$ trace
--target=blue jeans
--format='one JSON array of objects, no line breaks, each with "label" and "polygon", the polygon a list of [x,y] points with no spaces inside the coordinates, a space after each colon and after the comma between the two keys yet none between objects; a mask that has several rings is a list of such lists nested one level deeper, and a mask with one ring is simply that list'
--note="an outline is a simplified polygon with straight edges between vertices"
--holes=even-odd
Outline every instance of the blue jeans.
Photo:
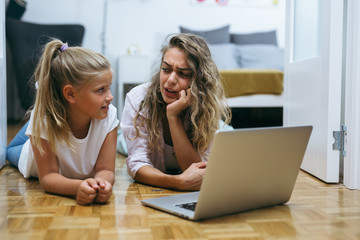
[{"label": "blue jeans", "polygon": [[20,130],[14,138],[9,144],[7,147],[6,154],[6,158],[13,166],[18,167],[18,164],[21,153],[23,146],[25,143],[29,138],[29,137],[25,135],[29,122],[29,120]]}]

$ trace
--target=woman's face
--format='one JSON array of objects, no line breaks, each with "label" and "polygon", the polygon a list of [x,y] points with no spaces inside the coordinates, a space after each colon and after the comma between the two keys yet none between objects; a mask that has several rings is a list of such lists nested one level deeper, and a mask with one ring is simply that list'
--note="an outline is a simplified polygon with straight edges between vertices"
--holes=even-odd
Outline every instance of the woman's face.
[{"label": "woman's face", "polygon": [[179,99],[179,92],[182,90],[187,90],[190,86],[190,79],[192,72],[187,62],[186,56],[183,50],[176,48],[170,48],[165,52],[161,66],[160,77],[160,88],[162,96],[165,102],[169,104]]}]

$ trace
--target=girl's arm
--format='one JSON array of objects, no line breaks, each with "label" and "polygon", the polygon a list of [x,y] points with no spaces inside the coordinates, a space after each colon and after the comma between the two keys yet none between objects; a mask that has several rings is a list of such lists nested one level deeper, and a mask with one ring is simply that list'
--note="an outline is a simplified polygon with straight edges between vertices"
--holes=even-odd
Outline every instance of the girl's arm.
[{"label": "girl's arm", "polygon": [[137,172],[135,178],[136,181],[151,185],[165,188],[169,188],[183,190],[199,190],[201,185],[207,163],[205,162],[201,162],[199,163],[194,163],[181,174],[179,175],[172,175],[166,174],[155,168],[151,166],[147,165],[140,168]]},{"label": "girl's arm", "polygon": [[115,128],[110,132],[108,133],[102,145],[97,161],[95,168],[95,177],[93,178],[101,178],[107,181],[113,185],[115,181],[115,166],[116,152],[117,132],[117,128]]},{"label": "girl's arm", "polygon": [[183,123],[181,117],[181,113],[186,107],[190,106],[191,94],[190,89],[180,91],[180,96],[179,100],[175,101],[167,106],[167,117],[169,125],[172,141],[175,152],[175,154],[181,169],[184,171],[193,163],[201,162],[201,158],[192,145],[185,131]]},{"label": "girl's arm", "polygon": [[[48,192],[63,195],[76,196],[80,185],[83,181],[82,180],[72,179],[67,178],[59,174],[59,167],[57,158],[53,151],[51,150],[47,141],[41,138],[41,143],[44,151],[41,155],[37,147],[33,143],[31,135],[30,138],[31,143],[38,170],[38,175],[40,183],[43,189]],[[96,184],[96,182],[90,182],[88,187],[83,190],[91,195],[97,192],[90,186]]]},{"label": "girl's arm", "polygon": [[115,168],[116,150],[117,132],[117,128],[115,128],[110,132],[108,133],[102,145],[97,161],[95,168],[95,175],[94,179],[95,179],[99,186],[99,187],[95,201],[100,203],[104,203],[108,201],[112,193],[112,186],[115,181]]}]

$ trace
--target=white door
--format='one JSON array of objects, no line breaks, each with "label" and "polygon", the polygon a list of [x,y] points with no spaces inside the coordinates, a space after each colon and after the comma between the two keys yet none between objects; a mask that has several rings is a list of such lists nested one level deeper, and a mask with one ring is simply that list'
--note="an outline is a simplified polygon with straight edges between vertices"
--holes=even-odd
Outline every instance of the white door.
[{"label": "white door", "polygon": [[344,118],[344,122],[347,127],[347,134],[345,147],[346,153],[344,160],[344,180],[343,182],[345,186],[351,189],[356,189],[360,190],[360,153],[359,149],[360,143],[360,93],[360,45],[360,1],[356,0],[348,0],[346,10],[347,15],[346,44],[346,62],[345,67],[346,71],[346,87],[344,88],[345,95],[344,110],[345,114]]},{"label": "white door", "polygon": [[0,169],[5,163],[6,159],[7,131],[6,96],[6,47],[5,42],[6,44],[5,37],[5,1],[0,1]]},{"label": "white door", "polygon": [[339,151],[331,149],[334,142],[333,131],[340,131],[341,101],[342,59],[343,13],[343,0],[287,0],[286,13],[286,38],[285,53],[286,57],[284,74],[285,80],[284,91],[286,103],[284,107],[284,126],[301,125],[313,125],[313,130],[305,157],[301,168],[326,182],[339,182]]}]

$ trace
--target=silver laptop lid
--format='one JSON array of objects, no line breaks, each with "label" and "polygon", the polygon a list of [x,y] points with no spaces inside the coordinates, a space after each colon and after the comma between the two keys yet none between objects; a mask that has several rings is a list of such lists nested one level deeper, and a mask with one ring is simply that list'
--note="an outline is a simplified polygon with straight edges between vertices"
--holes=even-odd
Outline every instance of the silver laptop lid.
[{"label": "silver laptop lid", "polygon": [[312,130],[312,126],[303,126],[299,127],[280,127],[268,128],[240,129],[231,131],[217,132],[214,139],[205,176],[201,188],[195,212],[194,218],[199,219],[228,214],[264,207],[285,203],[289,200],[303,159],[310,135]]}]

